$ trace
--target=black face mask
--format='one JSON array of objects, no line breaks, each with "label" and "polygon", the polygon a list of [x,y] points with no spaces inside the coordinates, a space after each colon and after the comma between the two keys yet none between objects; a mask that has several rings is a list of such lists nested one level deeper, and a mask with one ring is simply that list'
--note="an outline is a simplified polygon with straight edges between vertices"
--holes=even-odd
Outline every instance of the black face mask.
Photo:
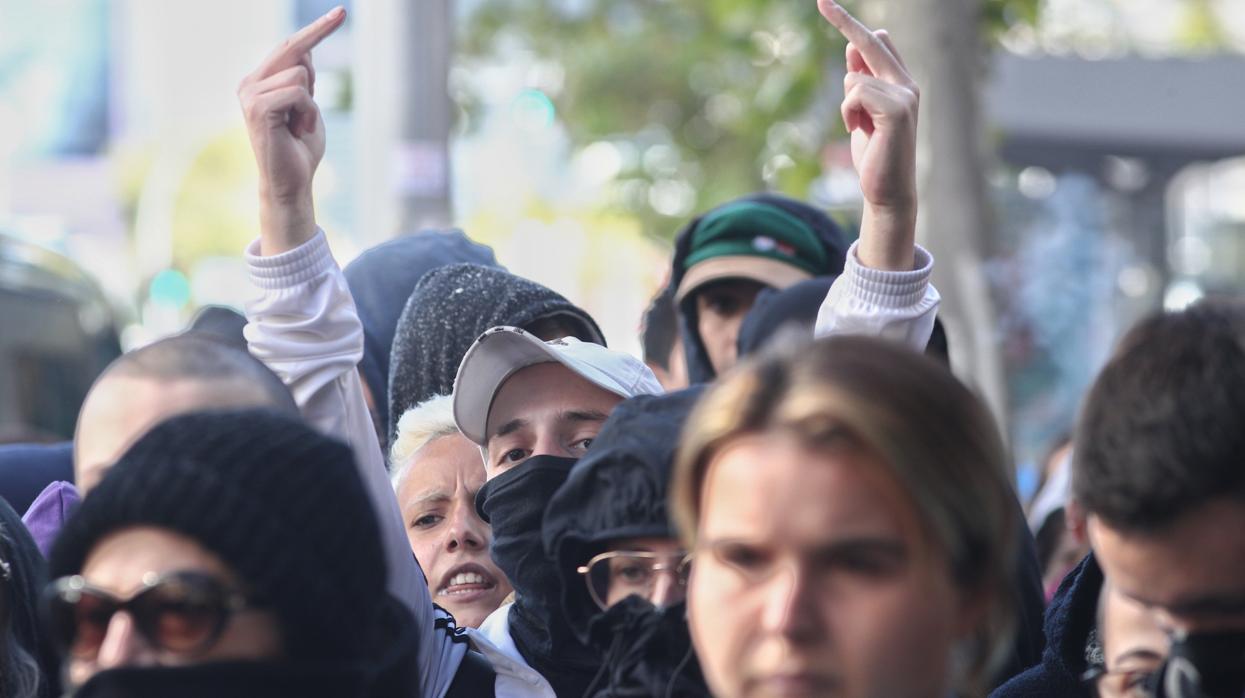
[{"label": "black face mask", "polygon": [[543,548],[541,527],[546,505],[564,482],[576,460],[549,456],[536,456],[487,482],[477,493],[476,506],[480,516],[492,525],[491,557],[509,579],[515,591],[515,603],[509,614],[510,633],[525,660],[548,680],[558,695],[581,696],[599,667],[598,655],[575,638],[561,610],[559,595],[561,584],[555,563],[546,556]]},{"label": "black face mask", "polygon": [[1173,639],[1168,659],[1153,677],[1154,696],[1165,698],[1245,698],[1245,630],[1221,633],[1193,634]]},{"label": "black face mask", "polygon": [[633,594],[593,617],[589,624],[590,643],[603,656],[603,665],[588,695],[598,698],[628,698],[678,696],[685,697],[710,696],[692,647],[686,616],[686,604],[682,602],[661,609]]}]

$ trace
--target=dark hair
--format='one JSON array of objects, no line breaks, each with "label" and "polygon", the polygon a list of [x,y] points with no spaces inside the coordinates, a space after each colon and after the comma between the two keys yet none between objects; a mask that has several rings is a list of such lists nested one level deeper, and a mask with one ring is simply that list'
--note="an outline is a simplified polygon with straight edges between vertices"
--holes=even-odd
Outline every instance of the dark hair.
[{"label": "dark hair", "polygon": [[299,415],[299,410],[289,390],[278,376],[261,361],[246,351],[214,338],[197,334],[182,334],[161,339],[143,347],[126,353],[113,362],[99,380],[109,376],[135,377],[157,380],[193,380],[228,383],[230,388],[237,386],[257,391],[273,409],[292,415]]},{"label": "dark hair", "polygon": [[644,314],[642,323],[641,338],[644,362],[652,365],[656,365],[665,370],[669,370],[671,357],[678,335],[677,316],[671,287],[667,287],[661,290],[652,300]]},{"label": "dark hair", "polygon": [[1226,497],[1245,500],[1245,430],[1241,424],[1245,409],[1245,306],[1238,303],[1203,302],[1180,312],[1159,314],[1143,321],[1125,336],[1116,352],[1096,380],[1084,405],[1074,442],[1073,493],[1087,513],[1096,515],[1113,526],[1141,532],[1156,530],[1209,501]]}]

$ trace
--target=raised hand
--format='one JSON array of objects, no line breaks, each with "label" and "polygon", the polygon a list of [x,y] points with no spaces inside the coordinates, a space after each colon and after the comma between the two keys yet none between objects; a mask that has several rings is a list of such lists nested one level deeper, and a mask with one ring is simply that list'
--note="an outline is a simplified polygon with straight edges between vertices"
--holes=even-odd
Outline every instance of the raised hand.
[{"label": "raised hand", "polygon": [[261,254],[270,255],[293,249],[312,237],[316,230],[312,192],[314,173],[325,152],[325,129],[319,110],[313,99],[315,74],[310,51],[345,22],[345,10],[338,6],[284,41],[251,73],[241,81],[237,93],[245,119],[252,148],[259,169],[261,222]]},{"label": "raised hand", "polygon": [[860,243],[856,251],[861,263],[868,267],[896,271],[913,269],[917,203],[916,180],[916,140],[920,96],[918,87],[885,30],[872,31],[832,0],[817,0],[820,12],[848,41],[844,101],[840,110],[851,137],[853,162],[859,176],[865,203]]}]

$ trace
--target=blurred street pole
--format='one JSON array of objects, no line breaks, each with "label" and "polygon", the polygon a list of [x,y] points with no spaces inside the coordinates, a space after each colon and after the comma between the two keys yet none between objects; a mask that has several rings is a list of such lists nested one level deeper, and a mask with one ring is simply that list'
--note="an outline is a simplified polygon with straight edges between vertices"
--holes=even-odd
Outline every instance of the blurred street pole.
[{"label": "blurred street pole", "polygon": [[373,0],[357,4],[355,120],[357,151],[359,240],[368,246],[399,234],[431,226],[445,226],[452,222],[450,182],[449,140],[453,109],[447,88],[453,40],[453,0]]},{"label": "blurred street pole", "polygon": [[877,6],[884,16],[871,18],[876,26],[887,27],[922,89],[918,150],[918,181],[920,201],[918,239],[936,258],[934,281],[942,296],[941,318],[946,326],[955,372],[979,390],[997,419],[1005,439],[1009,439],[1007,387],[995,325],[995,315],[984,268],[994,224],[986,186],[986,143],[981,92],[985,79],[987,56],[981,30],[982,0],[882,0]]}]

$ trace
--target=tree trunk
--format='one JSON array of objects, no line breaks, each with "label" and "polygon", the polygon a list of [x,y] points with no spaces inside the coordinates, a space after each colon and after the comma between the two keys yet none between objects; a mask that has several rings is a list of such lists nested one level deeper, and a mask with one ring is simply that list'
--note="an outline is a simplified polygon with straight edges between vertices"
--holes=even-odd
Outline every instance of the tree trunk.
[{"label": "tree trunk", "polygon": [[1007,392],[994,315],[984,265],[994,224],[986,186],[986,141],[981,94],[987,66],[985,44],[981,32],[982,0],[876,0],[864,6],[874,26],[887,27],[922,89],[918,155],[920,210],[917,239],[936,257],[934,280],[943,297],[940,316],[947,330],[955,371],[983,395],[1007,437],[1009,425]]}]

